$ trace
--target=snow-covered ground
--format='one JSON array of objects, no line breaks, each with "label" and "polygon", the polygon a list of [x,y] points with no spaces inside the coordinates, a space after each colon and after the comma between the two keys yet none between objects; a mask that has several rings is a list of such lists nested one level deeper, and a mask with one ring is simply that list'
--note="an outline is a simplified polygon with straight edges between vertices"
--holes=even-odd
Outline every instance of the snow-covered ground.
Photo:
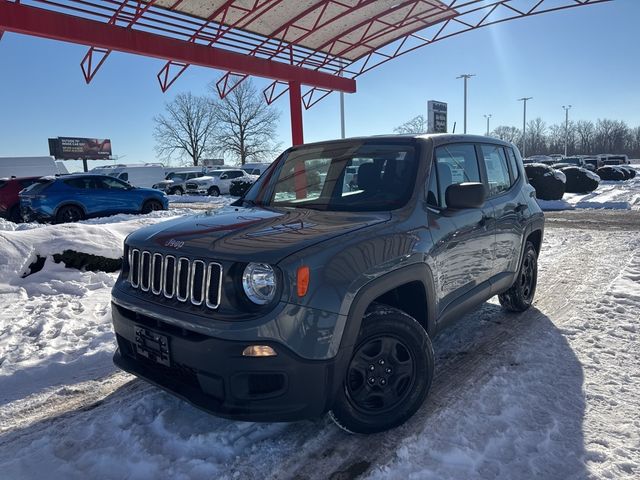
[{"label": "snow-covered ground", "polygon": [[602,181],[596,190],[587,194],[583,194],[565,193],[561,200],[537,200],[542,209],[547,211],[556,210],[583,209],[609,209],[640,210],[640,168],[634,166],[638,171],[638,175],[633,179],[622,181]]},{"label": "snow-covered ground", "polygon": [[505,314],[494,299],[434,339],[438,370],[429,398],[413,419],[399,429],[372,436],[347,436],[326,418],[290,424],[258,424],[233,422],[210,416],[144,382],[116,370],[110,359],[115,347],[110,324],[109,292],[117,274],[79,272],[47,260],[42,271],[20,278],[35,255],[48,256],[64,247],[107,256],[119,256],[123,237],[132,229],[191,211],[174,209],[145,216],[119,216],[59,226],[0,224],[0,478],[130,479],[295,478],[429,478],[446,479],[479,478],[640,478],[640,236],[639,232],[548,228],[540,261],[539,285],[534,308],[521,315]]}]

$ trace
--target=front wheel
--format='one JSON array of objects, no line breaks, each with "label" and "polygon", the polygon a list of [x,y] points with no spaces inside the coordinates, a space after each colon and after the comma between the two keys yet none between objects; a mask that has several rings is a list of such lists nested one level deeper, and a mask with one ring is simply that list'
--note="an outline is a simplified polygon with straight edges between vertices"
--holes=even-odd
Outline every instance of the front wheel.
[{"label": "front wheel", "polygon": [[387,430],[400,425],[412,416],[423,403],[430,388],[434,372],[434,355],[432,345],[426,331],[414,318],[395,308],[376,304],[365,314],[352,357],[346,372],[344,382],[330,413],[331,417],[337,425],[348,432],[368,434]]},{"label": "front wheel", "polygon": [[154,211],[161,210],[163,209],[163,206],[161,202],[156,200],[149,200],[144,203],[144,204],[142,208],[142,213],[145,214],[150,213]]},{"label": "front wheel", "polygon": [[214,186],[213,186],[209,188],[208,191],[209,196],[217,197],[220,196],[220,191],[218,187]]},{"label": "front wheel", "polygon": [[181,187],[177,187],[173,189],[170,192],[171,195],[175,195],[182,196],[184,193]]},{"label": "front wheel", "polygon": [[507,310],[515,312],[522,312],[528,309],[532,304],[535,293],[537,282],[537,260],[538,254],[536,248],[531,242],[527,241],[521,265],[514,284],[505,292],[498,296],[500,304]]}]

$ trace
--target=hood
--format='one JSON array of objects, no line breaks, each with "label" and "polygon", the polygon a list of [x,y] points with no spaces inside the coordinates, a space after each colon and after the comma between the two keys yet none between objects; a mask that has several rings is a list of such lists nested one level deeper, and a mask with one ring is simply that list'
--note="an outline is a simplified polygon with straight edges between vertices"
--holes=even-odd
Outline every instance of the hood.
[{"label": "hood", "polygon": [[133,233],[128,237],[127,242],[131,246],[157,252],[171,253],[176,255],[196,256],[213,259],[244,262],[257,261],[274,264],[286,257],[300,250],[329,239],[389,220],[391,215],[387,213],[375,213],[325,212],[303,209],[278,209],[227,207],[214,214],[209,212],[192,216],[184,217],[143,228]]},{"label": "hood", "polygon": [[197,184],[202,183],[206,183],[211,181],[216,177],[210,176],[201,176],[203,177],[199,177],[191,179],[186,182],[191,183],[195,183]]},{"label": "hood", "polygon": [[158,182],[157,181],[156,185],[163,186],[171,185],[172,184],[176,182],[173,180],[163,180]]}]

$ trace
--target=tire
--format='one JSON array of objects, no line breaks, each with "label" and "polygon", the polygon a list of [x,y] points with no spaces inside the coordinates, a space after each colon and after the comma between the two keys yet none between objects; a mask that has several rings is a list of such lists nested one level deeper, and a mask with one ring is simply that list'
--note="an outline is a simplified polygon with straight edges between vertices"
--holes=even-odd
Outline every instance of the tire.
[{"label": "tire", "polygon": [[11,207],[7,213],[7,219],[12,222],[15,223],[22,223],[23,219],[21,214],[19,205],[13,205],[15,206]]},{"label": "tire", "polygon": [[175,195],[182,196],[184,193],[183,189],[181,187],[177,187],[173,189],[170,192],[171,195]]},{"label": "tire", "polygon": [[145,214],[151,213],[151,212],[159,210],[163,210],[163,206],[161,202],[157,200],[147,200],[143,205],[142,209],[142,213]]},{"label": "tire", "polygon": [[384,431],[401,425],[413,415],[423,403],[431,386],[434,373],[434,355],[432,345],[426,331],[415,319],[398,309],[380,304],[373,304],[364,316],[359,334],[343,382],[329,415],[338,426],[347,432],[367,434]]},{"label": "tire", "polygon": [[503,308],[509,311],[516,312],[522,312],[528,309],[531,305],[534,298],[537,282],[537,260],[538,254],[532,242],[527,241],[522,261],[514,284],[505,292],[498,295],[499,301]]},{"label": "tire", "polygon": [[217,197],[220,196],[220,191],[218,187],[217,186],[213,186],[209,188],[208,191],[209,196]]},{"label": "tire", "polygon": [[63,223],[76,222],[84,219],[84,214],[83,210],[79,207],[74,205],[67,205],[62,207],[57,211],[55,219],[56,224]]}]

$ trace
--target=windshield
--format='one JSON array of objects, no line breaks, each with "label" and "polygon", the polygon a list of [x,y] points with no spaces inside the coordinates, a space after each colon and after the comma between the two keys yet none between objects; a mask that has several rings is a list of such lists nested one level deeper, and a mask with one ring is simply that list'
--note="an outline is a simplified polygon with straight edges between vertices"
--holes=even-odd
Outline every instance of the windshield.
[{"label": "windshield", "polygon": [[261,177],[246,195],[245,201],[258,205],[300,208],[308,208],[331,211],[369,211],[397,209],[403,206],[412,194],[417,168],[417,154],[414,146],[405,144],[394,144],[342,143],[305,147],[286,152],[277,164]]}]

